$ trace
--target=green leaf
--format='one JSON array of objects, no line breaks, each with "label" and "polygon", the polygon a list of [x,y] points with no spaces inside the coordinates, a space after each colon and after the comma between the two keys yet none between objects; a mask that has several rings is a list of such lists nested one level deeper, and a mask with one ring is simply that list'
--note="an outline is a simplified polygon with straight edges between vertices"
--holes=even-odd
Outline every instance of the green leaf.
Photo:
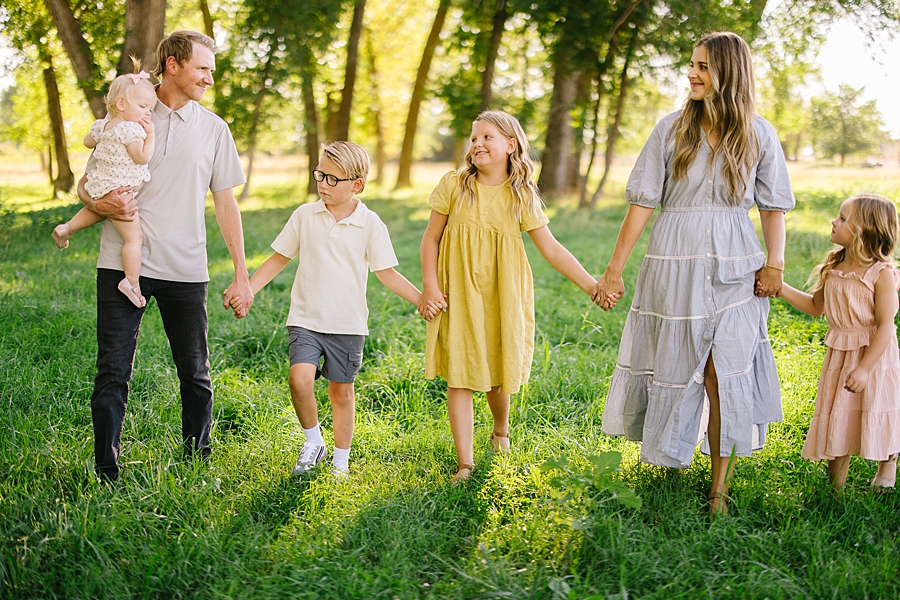
[{"label": "green leaf", "polygon": [[614,451],[608,451],[597,455],[590,455],[588,459],[596,470],[603,472],[611,472],[617,470],[620,466],[622,457],[620,452]]},{"label": "green leaf", "polygon": [[557,470],[566,471],[568,463],[565,455],[562,455],[558,458],[552,457],[547,459],[544,463],[539,466],[540,470],[544,471]]}]

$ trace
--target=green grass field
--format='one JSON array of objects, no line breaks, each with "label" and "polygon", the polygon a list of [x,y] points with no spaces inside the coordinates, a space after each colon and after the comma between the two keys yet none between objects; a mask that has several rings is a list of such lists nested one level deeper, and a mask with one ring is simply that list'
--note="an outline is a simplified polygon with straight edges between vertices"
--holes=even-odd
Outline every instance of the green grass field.
[{"label": "green grass field", "polygon": [[[640,464],[637,445],[600,434],[603,407],[626,310],[603,313],[528,247],[535,280],[538,331],[531,382],[512,402],[511,454],[493,456],[489,448],[490,417],[483,398],[476,398],[476,467],[468,489],[448,484],[456,465],[441,382],[423,380],[424,321],[373,277],[369,286],[370,330],[357,387],[357,425],[349,482],[334,481],[325,471],[297,481],[288,476],[303,439],[287,391],[286,320],[293,269],[291,265],[259,295],[249,316],[238,322],[217,301],[232,276],[229,257],[209,211],[211,362],[216,399],[211,462],[182,461],[178,385],[161,322],[152,301],[143,323],[122,442],[122,478],[111,488],[94,480],[89,400],[94,376],[95,329],[94,279],[99,227],[79,233],[66,251],[58,251],[49,237],[52,227],[76,212],[71,198],[47,203],[47,185],[9,170],[0,177],[0,598],[530,598],[553,599],[599,598],[900,598],[900,491],[876,496],[867,489],[876,465],[855,458],[845,494],[837,499],[828,488],[825,466],[801,459],[800,450],[813,408],[826,324],[793,311],[782,301],[773,302],[770,330],[782,381],[785,421],[772,427],[766,449],[736,466],[729,517],[710,523],[705,510],[710,463],[698,453],[692,467],[680,473]],[[799,207],[788,215],[788,281],[799,286],[828,247],[829,222],[846,195],[869,188],[900,200],[899,172],[827,169],[807,165],[792,167]],[[627,205],[621,199],[624,167],[600,208],[590,214],[559,206],[550,208],[552,232],[595,274],[606,264]],[[427,216],[428,182],[411,192],[392,194],[371,186],[361,197],[390,227],[402,274],[420,283],[418,249]],[[269,244],[297,204],[302,184],[289,177],[267,179],[262,168],[250,203],[243,208],[248,262],[253,270],[269,255]],[[622,453],[621,469],[613,478],[635,490],[642,502],[638,510],[607,500],[605,476],[592,479],[590,457],[612,449]],[[561,498],[551,473],[538,468],[550,457],[567,457],[572,498]],[[330,431],[330,413],[324,385],[317,388],[324,430]],[[646,235],[624,276],[631,293]]]}]

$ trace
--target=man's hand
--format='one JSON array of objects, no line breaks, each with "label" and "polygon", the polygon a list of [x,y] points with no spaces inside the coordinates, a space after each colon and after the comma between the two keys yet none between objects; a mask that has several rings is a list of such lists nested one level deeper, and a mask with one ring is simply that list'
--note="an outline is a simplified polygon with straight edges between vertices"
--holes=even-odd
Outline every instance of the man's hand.
[{"label": "man's hand", "polygon": [[133,221],[136,217],[138,207],[134,192],[131,186],[124,186],[108,193],[104,196],[95,200],[90,208],[100,216],[120,221]]}]

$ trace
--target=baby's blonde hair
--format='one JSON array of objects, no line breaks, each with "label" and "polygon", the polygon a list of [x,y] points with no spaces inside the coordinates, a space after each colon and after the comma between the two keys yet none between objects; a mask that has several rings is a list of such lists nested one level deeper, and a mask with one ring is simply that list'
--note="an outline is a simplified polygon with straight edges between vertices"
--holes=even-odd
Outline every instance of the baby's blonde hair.
[{"label": "baby's blonde hair", "polygon": [[[508,157],[507,171],[509,176],[509,183],[513,198],[509,213],[517,222],[521,222],[524,214],[538,214],[543,203],[537,186],[533,179],[534,168],[530,156],[530,146],[522,126],[515,117],[503,111],[490,110],[481,112],[476,118],[475,122],[482,121],[494,125],[503,136],[516,141],[515,147]],[[460,190],[459,196],[460,202],[467,202],[471,207],[476,204],[475,184],[477,173],[471,154],[467,152],[465,158],[465,166],[457,170],[457,176]]]},{"label": "baby's blonde hair", "polygon": [[348,141],[335,141],[323,147],[323,156],[328,157],[336,166],[342,170],[347,178],[362,180],[362,186],[358,193],[360,193],[364,190],[367,177],[370,166],[370,158],[366,151],[359,145]]},{"label": "baby's blonde hair", "polygon": [[[135,82],[131,74],[125,74],[117,77],[111,82],[107,95],[105,97],[105,102],[108,113],[114,117],[122,117],[116,104],[121,97],[130,103],[133,92],[142,87],[148,90],[155,96],[155,89],[148,79],[139,79]],[[130,56],[133,65],[135,75],[141,72],[141,60],[133,56]]]},{"label": "baby's blonde hair", "polygon": [[848,246],[834,249],[827,254],[823,263],[815,268],[812,277],[815,281],[811,289],[812,294],[824,287],[823,273],[831,269],[848,258],[867,264],[878,262],[888,262],[894,265],[894,252],[897,246],[899,225],[897,207],[891,199],[872,193],[861,193],[850,198],[850,213],[847,218],[847,224],[854,237]]}]

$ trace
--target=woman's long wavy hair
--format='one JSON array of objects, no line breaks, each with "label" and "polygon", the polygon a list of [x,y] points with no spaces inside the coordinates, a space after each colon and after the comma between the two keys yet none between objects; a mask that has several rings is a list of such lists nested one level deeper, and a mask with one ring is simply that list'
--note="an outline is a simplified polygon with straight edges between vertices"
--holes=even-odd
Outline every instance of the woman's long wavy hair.
[{"label": "woman's long wavy hair", "polygon": [[[495,126],[502,135],[508,139],[516,139],[515,148],[509,156],[507,168],[508,180],[513,199],[510,208],[510,215],[519,223],[525,214],[538,214],[542,203],[541,196],[533,177],[534,167],[530,157],[530,146],[524,131],[519,122],[514,116],[502,111],[482,111],[475,120],[489,123]],[[477,169],[473,162],[471,154],[467,152],[465,158],[465,166],[457,171],[459,187],[459,201],[473,206],[476,202],[475,184],[477,173]]]},{"label": "woman's long wavy hair", "polygon": [[870,193],[862,193],[850,198],[850,212],[846,219],[853,236],[851,243],[846,247],[838,247],[828,253],[823,263],[815,268],[811,277],[814,282],[810,290],[813,294],[824,287],[823,274],[848,258],[864,264],[871,264],[877,261],[894,264],[894,254],[898,241],[898,211],[893,201],[883,196]]},{"label": "woman's long wavy hair", "polygon": [[696,45],[706,47],[708,69],[713,87],[702,100],[696,101],[688,97],[680,114],[673,125],[675,152],[673,164],[673,176],[675,180],[683,178],[696,158],[702,141],[701,121],[705,115],[709,122],[710,132],[718,133],[719,139],[709,156],[708,168],[712,169],[718,156],[723,155],[723,174],[734,205],[739,205],[747,189],[749,175],[759,156],[759,143],[754,125],[755,112],[755,87],[750,48],[739,35],[729,32],[715,32],[703,36]]}]

